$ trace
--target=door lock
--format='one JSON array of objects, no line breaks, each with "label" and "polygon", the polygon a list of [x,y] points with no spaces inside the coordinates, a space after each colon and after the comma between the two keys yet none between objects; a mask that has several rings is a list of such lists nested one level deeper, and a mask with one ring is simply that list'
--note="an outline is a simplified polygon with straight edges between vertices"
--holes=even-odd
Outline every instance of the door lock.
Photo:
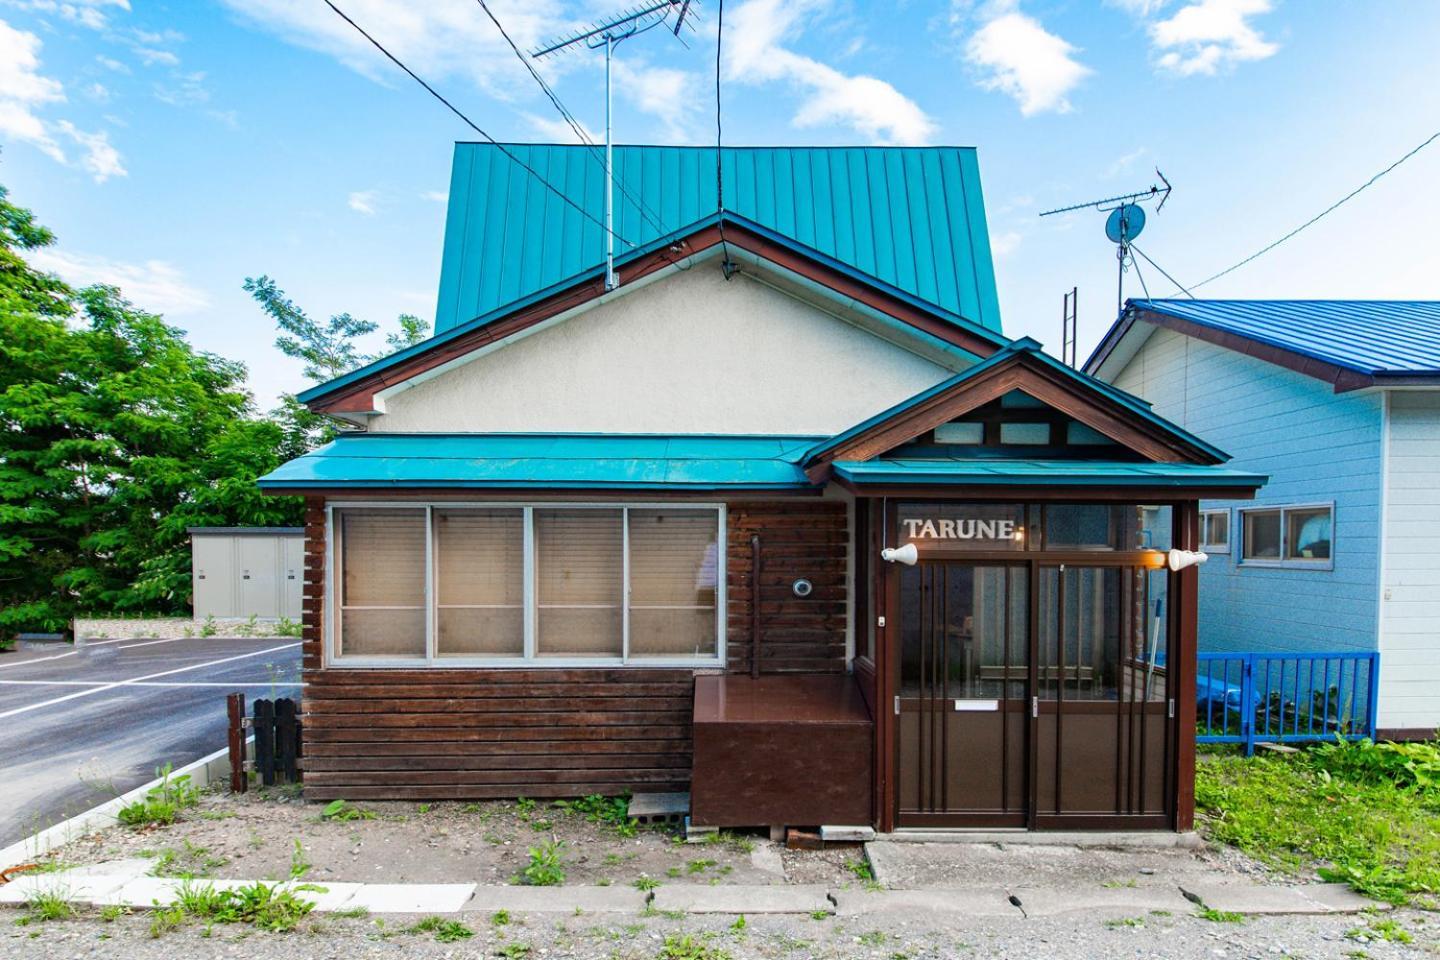
[{"label": "door lock", "polygon": [[1168,706],[1167,710],[1168,714],[1168,718],[1173,719],[1175,716],[1175,702],[1173,698],[1168,700]]}]

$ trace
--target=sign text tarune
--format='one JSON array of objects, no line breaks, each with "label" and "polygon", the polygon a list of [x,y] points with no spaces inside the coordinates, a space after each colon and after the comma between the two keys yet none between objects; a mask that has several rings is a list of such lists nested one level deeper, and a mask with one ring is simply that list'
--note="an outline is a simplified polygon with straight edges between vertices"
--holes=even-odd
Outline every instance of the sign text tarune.
[{"label": "sign text tarune", "polygon": [[908,539],[975,540],[1009,540],[1015,538],[1016,522],[1011,519],[956,519],[944,518],[936,519],[904,518],[902,522]]}]

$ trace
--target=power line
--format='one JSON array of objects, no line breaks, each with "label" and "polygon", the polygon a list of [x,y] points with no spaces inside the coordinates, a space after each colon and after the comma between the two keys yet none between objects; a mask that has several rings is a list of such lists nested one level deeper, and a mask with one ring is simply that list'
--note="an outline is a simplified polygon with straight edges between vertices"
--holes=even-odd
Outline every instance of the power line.
[{"label": "power line", "polygon": [[[1194,290],[1222,277],[1247,264],[1292,238],[1347,202],[1440,138],[1440,131],[1438,131],[1351,192],[1287,234],[1237,263],[1193,285],[1190,289]],[[1177,282],[1176,288],[1184,290]]]},{"label": "power line", "polygon": [[547,180],[537,171],[472,121],[460,110],[411,69],[343,11],[331,0],[324,0],[328,7],[357,31],[389,60],[401,69],[470,128],[485,140],[496,147],[507,157],[522,168],[566,204],[605,231],[633,248],[633,243],[612,230]]},{"label": "power line", "polygon": [[[539,86],[549,101],[574,133],[581,144],[587,147],[591,156],[603,166],[604,162],[603,155],[586,130],[560,99],[558,95],[533,65],[530,59],[521,51],[485,0],[476,0],[516,56]],[[642,198],[636,198],[623,184],[617,183],[617,187],[624,196],[637,206],[642,216],[662,235],[667,232]]]},{"label": "power line", "polygon": [[1178,289],[1192,299],[1196,299],[1189,289],[1187,289],[1177,281],[1173,277],[1136,245],[1131,243],[1129,248],[1136,252],[1158,271]]}]

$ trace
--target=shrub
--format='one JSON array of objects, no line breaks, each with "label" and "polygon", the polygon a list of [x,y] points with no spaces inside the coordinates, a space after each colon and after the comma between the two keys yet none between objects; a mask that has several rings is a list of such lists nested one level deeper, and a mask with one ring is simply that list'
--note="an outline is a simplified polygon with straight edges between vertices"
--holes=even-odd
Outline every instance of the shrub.
[{"label": "shrub", "polygon": [[532,847],[528,850],[530,859],[528,864],[521,872],[521,882],[526,885],[541,886],[551,886],[563,884],[566,875],[561,861],[561,852],[565,841],[553,840],[544,843],[538,847]]}]

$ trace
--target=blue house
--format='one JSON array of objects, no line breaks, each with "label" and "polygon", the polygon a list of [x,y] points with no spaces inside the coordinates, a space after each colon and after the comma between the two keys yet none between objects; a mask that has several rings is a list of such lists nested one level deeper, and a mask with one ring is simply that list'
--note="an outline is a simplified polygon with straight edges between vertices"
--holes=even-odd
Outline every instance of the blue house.
[{"label": "blue house", "polygon": [[1132,300],[1086,364],[1085,371],[1151,402],[1156,413],[1206,437],[1234,456],[1234,466],[1270,476],[1254,503],[1202,502],[1202,541],[1211,558],[1201,572],[1200,651],[1324,652],[1380,651],[1378,726],[1383,735],[1426,735],[1440,725],[1440,484],[1440,302]]}]

